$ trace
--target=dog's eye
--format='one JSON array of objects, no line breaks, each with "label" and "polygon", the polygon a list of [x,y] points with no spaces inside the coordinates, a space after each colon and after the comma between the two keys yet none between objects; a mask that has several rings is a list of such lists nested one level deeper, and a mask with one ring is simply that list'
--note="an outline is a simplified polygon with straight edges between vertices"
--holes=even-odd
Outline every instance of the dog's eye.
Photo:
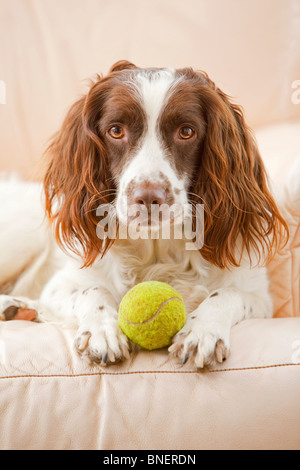
[{"label": "dog's eye", "polygon": [[108,132],[111,137],[115,139],[122,139],[120,138],[124,137],[124,129],[120,126],[114,126],[110,128]]},{"label": "dog's eye", "polygon": [[186,126],[182,127],[181,127],[178,132],[180,138],[186,140],[190,139],[195,135],[195,131],[190,127]]}]

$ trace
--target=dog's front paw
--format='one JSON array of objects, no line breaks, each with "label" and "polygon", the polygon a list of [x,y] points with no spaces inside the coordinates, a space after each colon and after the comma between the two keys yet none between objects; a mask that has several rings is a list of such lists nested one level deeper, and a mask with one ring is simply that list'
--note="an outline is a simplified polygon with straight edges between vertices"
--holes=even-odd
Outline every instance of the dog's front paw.
[{"label": "dog's front paw", "polygon": [[100,324],[88,329],[80,328],[77,333],[74,343],[75,348],[81,356],[87,358],[89,362],[103,365],[112,364],[129,358],[130,352],[130,346],[126,336],[122,332],[116,322],[113,321],[108,324]]},{"label": "dog's front paw", "polygon": [[169,352],[180,359],[183,364],[189,362],[193,364],[198,368],[202,368],[215,362],[221,363],[228,357],[229,351],[229,335],[230,329],[220,327],[220,324],[214,322],[208,323],[203,322],[196,316],[191,316],[188,319],[186,324],[173,339],[173,343],[169,348]]}]

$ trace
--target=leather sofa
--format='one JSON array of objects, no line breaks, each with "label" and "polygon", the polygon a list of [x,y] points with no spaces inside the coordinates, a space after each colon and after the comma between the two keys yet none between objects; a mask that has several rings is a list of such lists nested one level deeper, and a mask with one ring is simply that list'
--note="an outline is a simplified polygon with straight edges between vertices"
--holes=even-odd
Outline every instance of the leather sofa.
[{"label": "leather sofa", "polygon": [[17,172],[26,179],[39,179],[43,170],[42,153],[49,137],[59,126],[68,107],[87,87],[86,79],[98,73],[105,73],[115,61],[125,58],[141,66],[189,66],[207,71],[214,81],[244,107],[247,120],[256,133],[258,143],[271,177],[272,186],[290,226],[291,236],[288,246],[268,265],[274,303],[274,318],[267,320],[247,320],[233,327],[231,337],[231,354],[223,364],[197,371],[170,358],[166,350],[136,352],[124,363],[104,368],[89,365],[77,356],[72,346],[75,330],[52,323],[36,323],[20,321],[0,322],[0,449],[142,449],[146,450],[211,449],[300,449],[300,228],[300,94],[297,83],[300,79],[300,3],[292,0],[246,0],[242,2],[217,0],[189,0],[183,4],[180,0],[140,1],[71,0],[30,2],[2,0],[0,8],[0,79],[6,83],[6,104],[0,104],[0,172]]}]

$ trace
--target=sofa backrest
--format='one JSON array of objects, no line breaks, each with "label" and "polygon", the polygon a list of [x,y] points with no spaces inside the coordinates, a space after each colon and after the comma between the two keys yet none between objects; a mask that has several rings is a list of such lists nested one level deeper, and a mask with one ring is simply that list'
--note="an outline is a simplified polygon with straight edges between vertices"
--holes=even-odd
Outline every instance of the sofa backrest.
[{"label": "sofa backrest", "polygon": [[57,130],[68,108],[74,100],[87,89],[87,79],[98,73],[106,73],[114,62],[125,58],[141,66],[163,66],[180,67],[189,66],[206,71],[214,81],[244,107],[247,120],[252,127],[294,118],[300,115],[300,106],[295,106],[292,100],[293,87],[300,78],[300,0],[185,0],[118,0],[111,2],[104,0],[74,0],[25,2],[21,0],[1,0],[0,11],[0,78],[6,89],[6,104],[0,104],[0,170],[17,170],[30,179],[36,177],[36,163],[40,158],[50,136]]}]

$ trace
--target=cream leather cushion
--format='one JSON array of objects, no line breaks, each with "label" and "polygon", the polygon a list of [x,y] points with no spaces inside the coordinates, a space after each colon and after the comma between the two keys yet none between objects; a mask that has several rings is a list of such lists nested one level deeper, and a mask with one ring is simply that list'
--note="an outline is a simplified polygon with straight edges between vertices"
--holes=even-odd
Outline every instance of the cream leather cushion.
[{"label": "cream leather cushion", "polygon": [[182,366],[168,356],[166,349],[151,352],[141,351],[122,364],[105,368],[89,366],[77,356],[72,346],[75,331],[61,328],[50,324],[38,324],[20,321],[4,322],[0,324],[1,352],[0,375],[0,408],[1,412],[0,443],[1,449],[154,449],[300,449],[300,318],[249,320],[234,326],[231,336],[231,355],[225,363],[202,372],[191,370],[187,365]]}]

